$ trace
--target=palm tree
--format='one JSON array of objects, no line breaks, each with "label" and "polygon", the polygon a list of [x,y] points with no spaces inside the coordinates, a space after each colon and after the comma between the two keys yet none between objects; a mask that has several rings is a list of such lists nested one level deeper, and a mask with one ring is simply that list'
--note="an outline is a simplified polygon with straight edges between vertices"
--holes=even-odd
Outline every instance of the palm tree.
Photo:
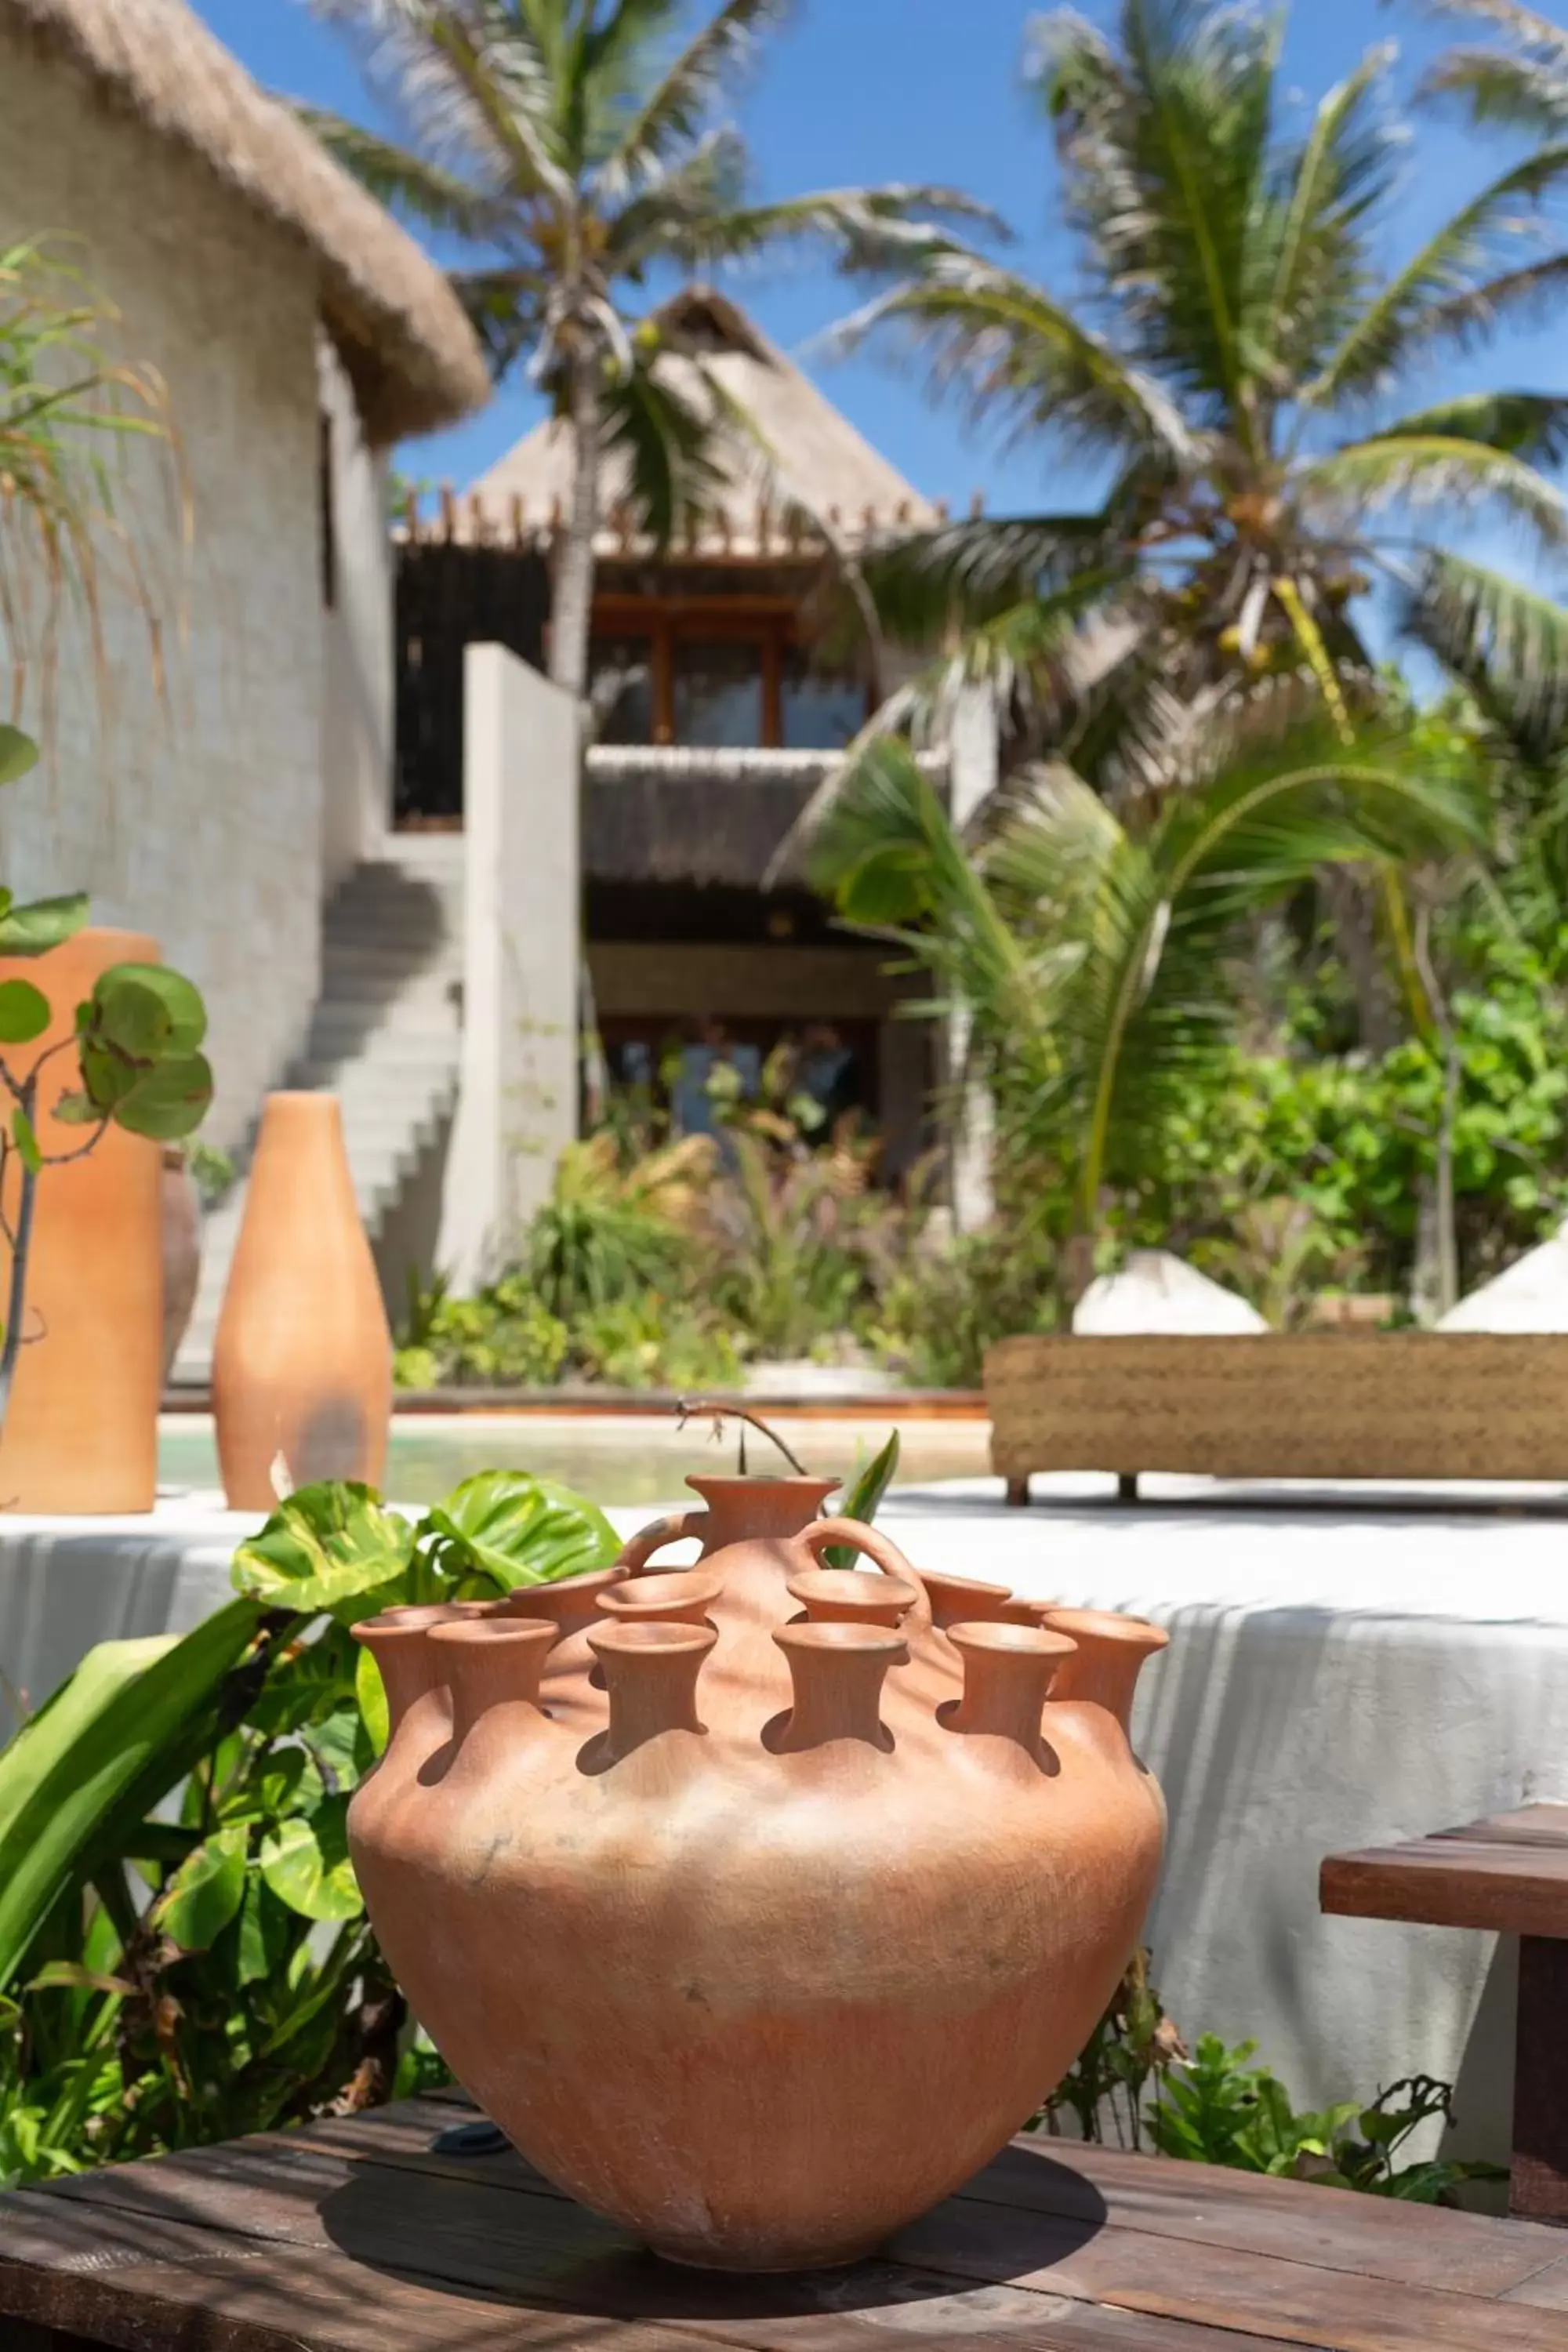
[{"label": "palm tree", "polygon": [[1247,927],[1321,868],[1431,859],[1476,847],[1482,824],[1463,768],[1449,774],[1408,729],[1342,730],[1318,701],[1289,687],[1209,730],[1204,760],[1173,778],[1182,789],[1130,801],[1121,814],[1062,761],[1035,766],[1016,783],[1005,818],[978,846],[962,837],[909,744],[888,735],[868,745],[816,844],[816,869],[847,919],[894,942],[934,980],[933,1013],[962,1004],[970,1017],[971,1071],[991,1091],[1004,1160],[1031,1175],[1024,1194],[1045,1199],[1052,1169],[1066,1176],[1071,1201],[1068,1289],[1083,1288],[1109,1196],[1137,1192],[1167,1113],[1202,1099],[1234,1052]]},{"label": "palm tree", "polygon": [[651,273],[667,265],[686,271],[757,256],[793,240],[823,241],[845,268],[871,271],[938,242],[940,223],[985,215],[956,192],[920,186],[837,189],[765,205],[745,201],[746,152],[737,134],[710,119],[722,92],[764,37],[792,13],[793,0],[726,0],[693,23],[689,0],[315,0],[320,12],[355,40],[374,89],[390,103],[408,139],[401,144],[314,109],[300,110],[315,132],[379,199],[473,252],[476,264],[453,275],[500,378],[523,356],[573,434],[575,478],[555,585],[551,664],[553,679],[581,700],[586,683],[602,456],[616,446],[631,459],[632,505],[656,537],[669,538],[711,478],[714,427],[744,428],[717,398],[702,412],[658,371],[659,331],[626,307]]},{"label": "palm tree", "polygon": [[[1228,705],[1280,672],[1307,672],[1346,736],[1376,688],[1354,608],[1377,576],[1398,583],[1413,629],[1478,586],[1474,572],[1431,544],[1436,518],[1477,511],[1508,516],[1550,550],[1568,544],[1568,503],[1546,472],[1568,448],[1568,396],[1511,390],[1440,397],[1397,412],[1393,395],[1427,362],[1483,335],[1540,291],[1543,272],[1516,267],[1523,221],[1568,186],[1568,136],[1506,169],[1391,272],[1405,147],[1384,88],[1392,52],[1380,47],[1323,100],[1300,134],[1286,128],[1279,78],[1282,21],[1215,0],[1121,0],[1114,38],[1062,8],[1032,27],[1029,71],[1056,139],[1066,213],[1079,247],[1081,303],[949,240],[845,324],[844,343],[900,333],[930,362],[934,383],[1013,446],[1065,452],[1105,488],[1089,512],[958,522],[871,559],[865,574],[889,636],[946,650],[887,720],[919,719],[957,681],[984,678],[1118,812],[1161,796]],[[1341,887],[1342,929],[1372,1044],[1390,1043],[1378,938],[1350,920]],[[1384,894],[1394,943],[1405,938],[1395,896]],[[1398,963],[1413,1004],[1420,992],[1407,953]]]}]

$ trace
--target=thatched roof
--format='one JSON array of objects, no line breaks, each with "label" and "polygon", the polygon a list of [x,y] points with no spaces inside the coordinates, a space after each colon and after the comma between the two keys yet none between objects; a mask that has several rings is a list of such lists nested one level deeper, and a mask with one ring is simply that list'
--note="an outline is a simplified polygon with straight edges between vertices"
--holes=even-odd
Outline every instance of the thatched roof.
[{"label": "thatched roof", "polygon": [[[931,528],[940,515],[864,438],[792,361],[770,342],[734,303],[712,289],[698,285],[671,299],[654,316],[702,354],[700,362],[669,352],[656,365],[700,412],[711,404],[701,380],[704,370],[759,430],[766,453],[765,470],[750,436],[719,434],[722,493],[694,536],[694,548],[742,557],[775,556],[794,544],[821,543],[807,518],[818,517],[831,534],[856,542],[876,532]],[[568,506],[573,468],[569,435],[563,425],[549,420],[534,429],[478,481],[456,517],[458,536],[468,537],[544,527]],[[600,553],[607,558],[632,549],[625,519],[617,512],[626,492],[625,469],[612,457],[605,462],[601,486]]]},{"label": "thatched roof", "polygon": [[337,164],[281,104],[264,94],[184,0],[0,0],[0,33],[66,60],[87,77],[103,100],[124,110],[158,136],[184,149],[255,209],[302,239],[317,264],[322,319],[352,377],[368,436],[378,444],[453,421],[483,403],[490,385],[476,338],[443,275],[405,232]]}]

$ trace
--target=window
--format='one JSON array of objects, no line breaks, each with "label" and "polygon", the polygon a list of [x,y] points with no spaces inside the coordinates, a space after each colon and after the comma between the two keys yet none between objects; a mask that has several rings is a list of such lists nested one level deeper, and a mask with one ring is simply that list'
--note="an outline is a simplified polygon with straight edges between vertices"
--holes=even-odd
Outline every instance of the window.
[{"label": "window", "polygon": [[808,751],[842,750],[858,733],[868,717],[866,687],[852,677],[812,670],[804,651],[793,646],[783,648],[780,689],[781,735],[784,749]]},{"label": "window", "polygon": [[763,657],[761,643],[746,638],[700,639],[678,637],[673,647],[675,742],[685,747],[755,748],[763,742]]},{"label": "window", "polygon": [[631,637],[594,638],[590,664],[590,691],[594,707],[600,719],[597,740],[607,745],[643,745],[654,740],[654,673],[651,643],[647,638]]}]

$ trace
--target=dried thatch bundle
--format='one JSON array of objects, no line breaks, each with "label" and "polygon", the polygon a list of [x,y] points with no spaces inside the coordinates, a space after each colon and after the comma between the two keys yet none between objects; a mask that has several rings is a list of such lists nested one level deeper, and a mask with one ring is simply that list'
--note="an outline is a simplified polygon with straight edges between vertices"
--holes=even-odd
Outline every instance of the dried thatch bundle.
[{"label": "dried thatch bundle", "polygon": [[486,365],[467,320],[445,278],[408,235],[334,162],[285,107],[261,91],[183,0],[0,0],[0,42],[21,42],[67,61],[88,79],[100,100],[122,109],[160,137],[185,149],[254,208],[304,241],[319,272],[322,318],[353,380],[368,436],[378,444],[451,421],[484,402],[489,388]]}]

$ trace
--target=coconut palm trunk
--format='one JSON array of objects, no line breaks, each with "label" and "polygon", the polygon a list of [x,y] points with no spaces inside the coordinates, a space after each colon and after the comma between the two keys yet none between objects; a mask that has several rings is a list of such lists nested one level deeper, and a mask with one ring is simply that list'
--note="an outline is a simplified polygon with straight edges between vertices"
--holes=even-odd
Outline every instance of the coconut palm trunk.
[{"label": "coconut palm trunk", "polygon": [[570,412],[574,483],[554,585],[550,659],[551,679],[581,705],[586,698],[589,675],[592,613],[595,577],[595,539],[599,517],[602,417],[597,352],[574,355],[572,369]]}]

